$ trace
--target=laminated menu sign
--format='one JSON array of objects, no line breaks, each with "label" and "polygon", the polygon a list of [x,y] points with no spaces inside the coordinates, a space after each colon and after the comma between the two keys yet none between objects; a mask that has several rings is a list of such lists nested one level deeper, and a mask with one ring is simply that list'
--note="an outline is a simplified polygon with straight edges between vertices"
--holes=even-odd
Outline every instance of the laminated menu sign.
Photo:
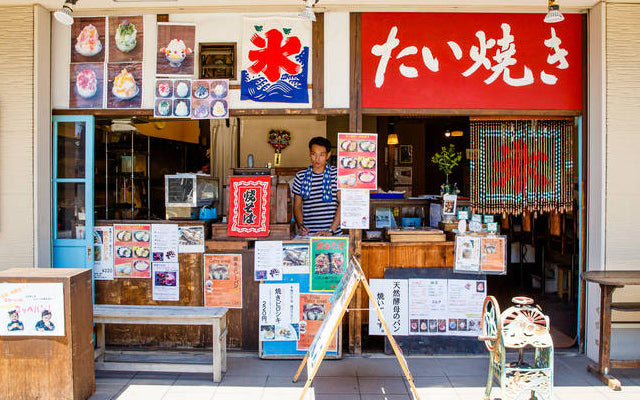
[{"label": "laminated menu sign", "polygon": [[408,288],[410,301],[409,306],[409,335],[421,335],[445,333],[447,325],[447,279],[410,279],[408,282]]},{"label": "laminated menu sign", "polygon": [[204,239],[204,226],[200,225],[195,226],[178,226],[178,239],[179,253],[204,253],[205,242]]},{"label": "laminated menu sign", "polygon": [[[301,293],[299,302],[300,308],[299,339],[296,346],[296,350],[307,350],[313,341],[316,334],[320,328],[326,316],[331,308],[331,301],[330,303],[331,294]],[[337,351],[337,336],[329,346],[328,351]]]},{"label": "laminated menu sign", "polygon": [[386,335],[381,322],[378,317],[372,302],[375,301],[381,310],[385,321],[392,335],[407,335],[409,318],[408,313],[408,303],[409,299],[408,286],[408,281],[405,279],[370,279],[369,283],[373,298],[369,298],[369,335]]},{"label": "laminated menu sign", "polygon": [[152,297],[153,301],[179,301],[179,263],[175,262],[153,262],[153,274]]},{"label": "laminated menu sign", "polygon": [[482,238],[481,245],[481,272],[487,274],[506,274],[506,237],[502,236],[486,236]]},{"label": "laminated menu sign", "polygon": [[0,319],[0,336],[65,336],[64,294],[62,282],[42,283],[30,283],[0,283],[0,302],[1,306]]},{"label": "laminated menu sign", "polygon": [[270,194],[271,178],[268,176],[231,176],[230,179],[228,229],[228,236],[255,237],[269,236],[269,231]]},{"label": "laminated menu sign", "polygon": [[337,156],[338,178],[338,189],[364,189],[373,190],[377,189],[377,134],[342,133],[338,133],[338,152]]},{"label": "laminated menu sign", "polygon": [[152,252],[152,262],[178,262],[179,234],[178,224],[151,224]]},{"label": "laminated menu sign", "polygon": [[486,280],[471,280],[449,279],[447,283],[447,295],[448,299],[447,306],[447,331],[449,335],[456,336],[476,336],[481,333],[481,326],[482,308],[486,292]]},{"label": "laminated menu sign", "polygon": [[242,254],[204,254],[204,305],[208,307],[217,307],[242,308]]},{"label": "laminated menu sign", "polygon": [[282,268],[283,258],[282,241],[256,241],[255,244],[254,271],[254,280],[258,281],[267,280],[282,280]]},{"label": "laminated menu sign", "polygon": [[126,224],[118,225],[114,225],[115,235],[115,278],[151,278],[151,225],[132,225]]},{"label": "laminated menu sign", "polygon": [[282,274],[309,274],[309,243],[305,244],[283,244],[282,249]]},{"label": "laminated menu sign", "polygon": [[259,341],[298,341],[299,306],[300,296],[298,283],[279,283],[277,284],[260,284],[259,291]]},{"label": "laminated menu sign", "polygon": [[454,272],[474,272],[476,273],[480,271],[480,257],[481,237],[470,235],[456,235]]},{"label": "laminated menu sign", "polygon": [[191,79],[156,79],[155,84],[154,117],[159,118],[189,118],[191,111]]},{"label": "laminated menu sign", "polygon": [[340,213],[341,227],[344,229],[369,229],[369,191],[360,189],[345,189],[341,191]]},{"label": "laminated menu sign", "polygon": [[409,335],[436,335],[459,336],[477,336],[481,331],[480,323],[482,311],[482,306],[486,293],[486,281],[482,279],[475,280],[453,279],[409,279]]},{"label": "laminated menu sign", "polygon": [[95,280],[114,280],[114,228],[111,226],[99,226],[94,228],[94,262],[93,275]]},{"label": "laminated menu sign", "polygon": [[341,280],[347,263],[349,246],[347,237],[310,237],[311,257],[311,264],[310,287],[310,291],[333,291]]}]

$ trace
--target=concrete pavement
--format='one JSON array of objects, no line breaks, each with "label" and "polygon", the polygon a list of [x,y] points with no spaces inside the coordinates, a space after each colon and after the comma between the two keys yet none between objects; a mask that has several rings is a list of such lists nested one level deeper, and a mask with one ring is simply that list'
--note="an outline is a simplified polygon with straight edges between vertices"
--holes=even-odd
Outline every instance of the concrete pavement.
[{"label": "concrete pavement", "polygon": [[[306,379],[306,369],[296,384],[291,382],[301,360],[261,360],[255,354],[230,352],[228,360],[228,370],[221,383],[212,383],[210,374],[123,372],[96,372],[96,392],[90,400],[130,400],[135,399],[156,400],[298,400]],[[320,367],[311,389],[305,399],[330,400],[411,400],[408,385],[394,356],[370,354],[361,356],[346,356],[341,360],[324,360]],[[407,360],[421,399],[481,400],[483,395],[488,365],[488,354],[479,356],[408,356]],[[613,375],[621,379],[623,390],[615,393],[586,371],[587,358],[573,351],[556,352],[554,400],[640,400],[640,369],[614,370]],[[500,388],[494,386],[491,399],[501,398]]]}]

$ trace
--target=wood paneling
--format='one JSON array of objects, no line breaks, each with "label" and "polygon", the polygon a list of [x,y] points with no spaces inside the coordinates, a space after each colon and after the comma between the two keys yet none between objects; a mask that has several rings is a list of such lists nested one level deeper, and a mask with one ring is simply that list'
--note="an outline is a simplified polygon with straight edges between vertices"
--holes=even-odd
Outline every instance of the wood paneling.
[{"label": "wood paneling", "polygon": [[95,390],[95,377],[94,373],[91,286],[91,269],[42,269],[26,268],[6,270],[0,273],[0,282],[27,283],[59,282],[63,284],[65,332],[64,336],[0,337],[0,376],[4,384],[0,394],[1,400],[28,399],[57,400],[87,399]]}]

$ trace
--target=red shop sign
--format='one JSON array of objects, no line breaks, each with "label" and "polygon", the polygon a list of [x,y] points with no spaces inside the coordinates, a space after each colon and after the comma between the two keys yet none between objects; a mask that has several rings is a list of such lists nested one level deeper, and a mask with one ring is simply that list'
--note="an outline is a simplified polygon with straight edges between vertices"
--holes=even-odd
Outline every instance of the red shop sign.
[{"label": "red shop sign", "polygon": [[363,13],[362,18],[362,100],[364,108],[433,108],[582,110],[582,15],[565,13],[565,21],[549,24],[543,22],[544,14],[411,13]]},{"label": "red shop sign", "polygon": [[265,236],[269,235],[270,188],[270,177],[247,177],[230,177],[230,200],[228,222],[228,235],[233,236],[252,237]]}]

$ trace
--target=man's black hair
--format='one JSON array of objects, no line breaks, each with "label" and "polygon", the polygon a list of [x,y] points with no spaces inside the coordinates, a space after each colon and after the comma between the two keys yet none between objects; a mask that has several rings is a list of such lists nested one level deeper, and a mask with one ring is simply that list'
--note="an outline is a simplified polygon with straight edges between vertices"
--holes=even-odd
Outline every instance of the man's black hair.
[{"label": "man's black hair", "polygon": [[318,136],[313,138],[309,141],[309,149],[310,151],[313,145],[317,145],[325,147],[327,153],[331,152],[331,143],[327,138]]}]

